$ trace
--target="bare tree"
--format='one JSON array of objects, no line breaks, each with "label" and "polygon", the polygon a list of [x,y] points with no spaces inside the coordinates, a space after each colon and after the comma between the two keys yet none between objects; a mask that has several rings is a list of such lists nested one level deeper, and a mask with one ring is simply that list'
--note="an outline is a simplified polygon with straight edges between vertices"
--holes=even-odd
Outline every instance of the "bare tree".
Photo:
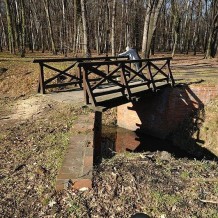
[{"label": "bare tree", "polygon": [[194,26],[193,39],[193,49],[194,55],[196,55],[198,46],[199,43],[200,45],[199,41],[200,29],[201,16],[202,12],[202,0],[198,0],[198,2],[196,4],[196,18]]},{"label": "bare tree", "polygon": [[163,0],[149,0],[147,4],[146,14],[145,18],[144,27],[143,39],[142,46],[142,51],[144,58],[148,58],[150,54],[151,44],[153,35],[157,25],[157,22],[160,10],[163,3]]},{"label": "bare tree", "polygon": [[62,0],[62,36],[61,34],[62,38],[61,36],[62,40],[62,48],[65,58],[67,55],[67,33],[66,18],[66,0]]},{"label": "bare tree", "polygon": [[86,9],[85,5],[86,7],[86,0],[80,0],[81,4],[81,11],[82,19],[83,27],[84,47],[84,52],[86,57],[87,57],[91,56],[91,52],[89,47],[88,34],[88,29],[87,20]]},{"label": "bare tree", "polygon": [[173,19],[172,29],[173,37],[173,41],[172,56],[174,56],[178,41],[178,37],[180,29],[180,27],[181,19],[179,15],[179,11],[178,7],[177,2],[174,1],[176,0],[171,0],[172,13]]},{"label": "bare tree", "polygon": [[111,39],[111,44],[112,52],[112,56],[114,56],[116,52],[115,47],[115,29],[116,13],[116,0],[113,0],[112,15],[112,24]]},{"label": "bare tree", "polygon": [[7,22],[8,38],[9,50],[11,53],[15,53],[15,40],[13,28],[12,23],[11,13],[12,14],[10,10],[10,0],[5,0],[6,11],[7,17]]},{"label": "bare tree", "polygon": [[206,52],[205,57],[206,58],[214,58],[216,54],[217,50],[218,30],[218,2],[217,0],[213,0],[211,1],[210,12],[210,18],[209,35],[208,39]]},{"label": "bare tree", "polygon": [[6,48],[7,45],[6,38],[7,35],[5,31],[5,26],[3,21],[1,11],[0,14],[0,21],[1,25],[0,40],[0,49],[1,53],[3,50],[4,44]]},{"label": "bare tree", "polygon": [[25,48],[26,32],[25,25],[26,27],[25,21],[26,15],[25,17],[24,4],[24,0],[15,0],[14,3],[15,3],[16,17],[16,25],[17,41],[18,49],[21,57],[25,57]]},{"label": "bare tree", "polygon": [[53,27],[51,21],[50,10],[49,8],[50,4],[50,0],[43,0],[45,12],[46,12],[47,24],[48,24],[49,34],[52,47],[52,50],[53,54],[57,54],[57,52],[54,39],[53,32]]}]

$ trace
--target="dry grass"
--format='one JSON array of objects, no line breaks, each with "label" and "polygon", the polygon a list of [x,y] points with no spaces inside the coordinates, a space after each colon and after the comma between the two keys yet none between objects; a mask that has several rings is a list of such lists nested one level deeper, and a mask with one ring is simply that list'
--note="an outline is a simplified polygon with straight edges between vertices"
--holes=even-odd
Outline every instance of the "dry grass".
[{"label": "dry grass", "polygon": [[[203,123],[200,129],[200,133],[199,138],[200,138],[204,141],[205,141],[204,147],[206,147],[215,154],[218,154],[218,97],[212,101],[208,104],[206,105],[205,110],[205,118]],[[196,137],[195,135],[194,137]]]}]

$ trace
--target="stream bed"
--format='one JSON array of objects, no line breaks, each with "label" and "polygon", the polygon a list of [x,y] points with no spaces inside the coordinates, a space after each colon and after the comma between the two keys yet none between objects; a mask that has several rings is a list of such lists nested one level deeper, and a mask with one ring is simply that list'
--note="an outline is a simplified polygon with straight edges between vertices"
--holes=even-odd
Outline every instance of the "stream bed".
[{"label": "stream bed", "polygon": [[136,132],[122,128],[113,126],[103,126],[102,130],[101,149],[102,158],[106,159],[114,156],[115,154],[123,152],[130,152],[141,153],[148,152],[165,151],[169,153],[176,158],[183,158],[196,159],[195,155],[191,154],[175,145],[169,140],[165,139],[161,139],[144,133]]}]

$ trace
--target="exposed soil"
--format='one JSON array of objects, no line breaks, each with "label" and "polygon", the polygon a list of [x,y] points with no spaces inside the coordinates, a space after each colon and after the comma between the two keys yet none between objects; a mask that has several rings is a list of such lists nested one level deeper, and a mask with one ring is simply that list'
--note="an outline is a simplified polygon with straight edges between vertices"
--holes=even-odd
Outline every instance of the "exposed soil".
[{"label": "exposed soil", "polygon": [[[80,104],[74,104],[53,99],[34,94],[37,82],[37,68],[30,62],[8,60],[0,61],[0,66],[9,69],[4,74],[0,75],[0,88],[3,92],[0,101],[0,139],[1,143],[0,154],[0,213],[2,217],[129,217],[138,212],[142,212],[152,217],[175,217],[218,218],[218,163],[214,161],[177,158],[172,154],[164,151],[157,151],[137,154],[125,153],[103,161],[94,171],[93,189],[76,191],[70,188],[58,193],[54,189],[54,182],[63,156],[68,143],[71,127],[79,114],[86,114],[91,112]],[[206,80],[207,76],[214,82],[216,77],[210,76],[217,73],[217,62],[203,59],[198,62],[184,56],[184,61],[181,57],[177,61],[188,63],[198,72],[204,62],[206,62],[203,74],[197,74],[196,78],[190,76],[188,79]],[[109,125],[114,124],[114,110],[110,110],[104,116],[104,122]],[[208,121],[207,126],[214,125],[217,130],[217,115],[212,114],[213,119]],[[213,111],[217,106],[217,100],[215,104],[210,104],[205,110]],[[178,76],[182,76],[182,72],[177,71]]]}]

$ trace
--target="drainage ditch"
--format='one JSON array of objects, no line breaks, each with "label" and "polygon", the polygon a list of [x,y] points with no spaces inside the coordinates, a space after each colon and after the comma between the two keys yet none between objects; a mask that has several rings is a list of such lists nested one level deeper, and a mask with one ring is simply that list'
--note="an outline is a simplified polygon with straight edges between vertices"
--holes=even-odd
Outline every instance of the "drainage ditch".
[{"label": "drainage ditch", "polygon": [[102,129],[101,146],[101,150],[100,159],[107,159],[112,158],[115,154],[125,152],[141,153],[146,152],[154,152],[163,151],[167,152],[176,158],[184,158],[200,160],[204,159],[209,160],[214,160],[214,157],[204,152],[194,151],[191,153],[185,150],[174,144],[171,140],[167,139],[162,139],[143,133],[131,131],[123,128],[110,126],[103,126]]}]

